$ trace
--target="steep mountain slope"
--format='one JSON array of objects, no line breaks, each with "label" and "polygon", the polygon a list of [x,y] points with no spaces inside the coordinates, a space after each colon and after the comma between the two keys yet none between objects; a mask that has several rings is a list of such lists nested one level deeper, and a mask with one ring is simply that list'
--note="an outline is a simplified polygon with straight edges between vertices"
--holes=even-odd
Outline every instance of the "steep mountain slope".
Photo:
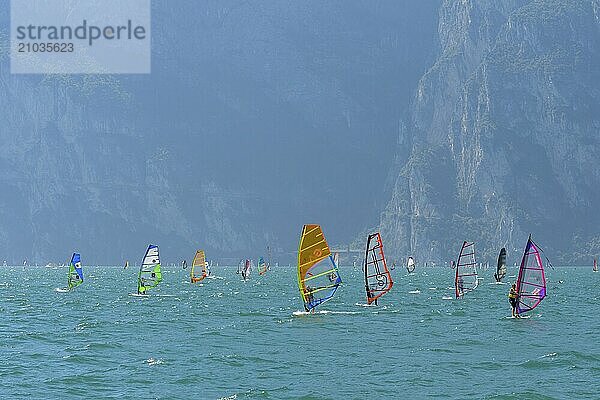
[{"label": "steep mountain slope", "polygon": [[437,2],[411,5],[393,1],[363,2],[202,1],[153,2],[152,74],[137,76],[11,76],[8,57],[8,0],[0,0],[0,183],[0,258],[11,262],[65,260],[73,249],[81,251],[86,263],[113,263],[140,257],[148,242],[160,244],[165,260],[174,261],[204,246],[210,257],[258,256],[268,244],[284,259],[291,260],[303,222],[322,222],[332,242],[346,242],[365,226],[373,223],[384,204],[383,186],[386,172],[393,158],[399,115],[406,109],[419,77],[433,58]]},{"label": "steep mountain slope", "polygon": [[483,260],[492,261],[500,247],[508,246],[510,262],[517,262],[529,232],[557,262],[590,262],[589,257],[598,252],[600,217],[597,208],[600,195],[600,171],[597,160],[600,147],[600,3],[596,1],[466,1],[445,1],[441,8],[438,29],[441,53],[438,59],[421,79],[413,103],[411,116],[399,136],[395,165],[392,175],[395,180],[392,197],[381,217],[381,227],[396,257],[414,254],[422,260],[446,261],[456,257],[462,240],[475,240]]}]

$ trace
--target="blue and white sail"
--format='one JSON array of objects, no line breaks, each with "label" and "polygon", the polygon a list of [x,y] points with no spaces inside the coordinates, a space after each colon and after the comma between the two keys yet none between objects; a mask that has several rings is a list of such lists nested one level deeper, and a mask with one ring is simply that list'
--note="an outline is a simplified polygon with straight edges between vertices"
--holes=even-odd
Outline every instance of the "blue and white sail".
[{"label": "blue and white sail", "polygon": [[81,262],[81,257],[79,253],[73,253],[69,266],[68,279],[68,288],[72,289],[80,285],[83,281],[83,272]]}]

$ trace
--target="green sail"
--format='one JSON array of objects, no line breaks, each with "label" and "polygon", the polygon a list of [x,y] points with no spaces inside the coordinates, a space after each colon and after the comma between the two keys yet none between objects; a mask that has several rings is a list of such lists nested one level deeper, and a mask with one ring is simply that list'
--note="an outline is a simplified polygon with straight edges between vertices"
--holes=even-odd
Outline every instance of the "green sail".
[{"label": "green sail", "polygon": [[147,250],[142,263],[138,276],[138,294],[145,294],[148,290],[157,286],[162,280],[161,267],[159,257],[159,248],[155,245],[150,245]]},{"label": "green sail", "polygon": [[72,289],[78,286],[83,283],[83,273],[81,263],[81,258],[79,253],[73,253],[69,266],[68,277],[68,288]]}]

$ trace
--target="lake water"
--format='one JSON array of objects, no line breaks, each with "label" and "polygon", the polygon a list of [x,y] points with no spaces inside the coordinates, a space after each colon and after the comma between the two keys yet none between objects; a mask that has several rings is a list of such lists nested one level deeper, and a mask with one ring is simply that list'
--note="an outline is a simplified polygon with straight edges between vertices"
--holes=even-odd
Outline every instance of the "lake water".
[{"label": "lake water", "polygon": [[[484,279],[477,290],[460,300],[443,300],[452,294],[453,270],[446,268],[421,269],[408,276],[404,270],[393,270],[395,282],[392,292],[381,298],[379,307],[366,307],[361,272],[350,267],[340,268],[344,283],[333,300],[321,307],[322,312],[314,315],[293,315],[302,308],[293,268],[277,268],[261,278],[255,273],[248,282],[242,282],[233,267],[215,267],[212,272],[220,277],[195,286],[187,282],[188,270],[165,270],[163,283],[147,299],[127,295],[136,289],[137,270],[133,267],[84,267],[85,283],[67,294],[54,289],[66,286],[66,269],[6,267],[0,269],[0,399],[34,398],[215,399],[291,399],[474,398],[497,399],[600,398],[600,273],[592,273],[591,268],[559,268],[547,271],[548,296],[527,320],[511,319],[507,297],[508,285],[491,285],[493,270],[479,271]],[[508,275],[517,274],[512,267]]]}]

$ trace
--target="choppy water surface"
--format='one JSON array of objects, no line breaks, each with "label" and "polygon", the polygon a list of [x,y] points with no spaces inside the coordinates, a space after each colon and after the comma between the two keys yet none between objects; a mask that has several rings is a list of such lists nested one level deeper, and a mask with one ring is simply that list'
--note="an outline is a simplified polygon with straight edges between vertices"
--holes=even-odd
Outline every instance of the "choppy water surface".
[{"label": "choppy water surface", "polygon": [[443,300],[452,294],[452,269],[422,269],[411,275],[399,270],[393,271],[396,282],[391,293],[381,299],[379,307],[365,307],[361,272],[342,267],[343,285],[336,298],[321,308],[324,312],[313,315],[293,315],[301,307],[294,269],[278,269],[261,278],[255,273],[247,283],[241,281],[233,268],[213,268],[218,278],[197,286],[187,283],[187,270],[165,271],[163,284],[147,299],[127,295],[135,290],[137,270],[117,267],[85,267],[86,282],[73,292],[61,293],[54,288],[66,286],[66,269],[5,267],[0,269],[0,398],[155,398],[322,399],[436,398],[599,398],[600,364],[600,273],[593,274],[590,268],[559,268],[547,272],[549,295],[528,320],[511,320],[506,294],[509,285],[491,285],[493,270],[481,271],[484,278],[479,288],[462,300]]}]

